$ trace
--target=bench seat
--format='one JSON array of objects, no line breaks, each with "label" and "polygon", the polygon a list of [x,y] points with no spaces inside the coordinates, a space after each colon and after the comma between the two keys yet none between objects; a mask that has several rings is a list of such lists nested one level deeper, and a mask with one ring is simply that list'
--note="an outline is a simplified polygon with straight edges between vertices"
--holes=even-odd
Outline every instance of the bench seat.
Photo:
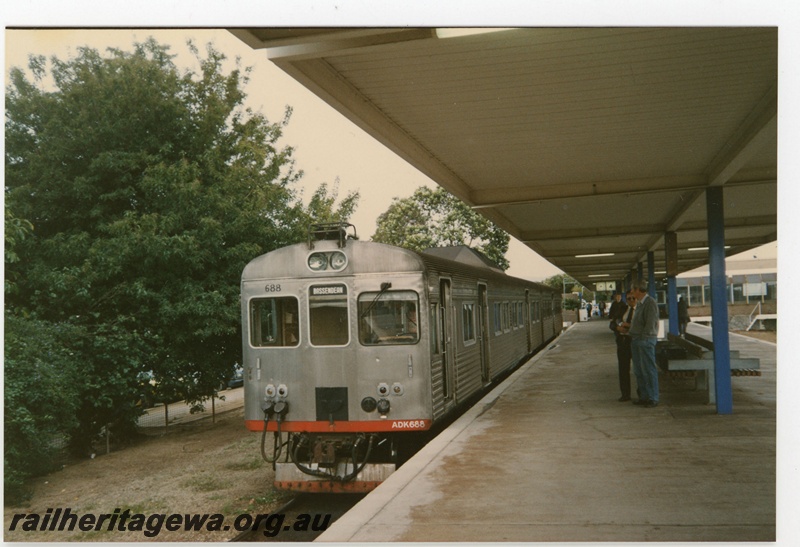
[{"label": "bench seat", "polygon": [[[686,351],[686,358],[667,357],[661,359],[660,365],[669,375],[686,376],[693,376],[695,380],[695,389],[705,389],[707,393],[707,403],[711,404],[716,403],[715,372],[713,342],[687,333],[686,338],[672,334],[668,335],[667,343],[675,347],[680,347]],[[741,358],[738,350],[730,350],[730,367],[732,376],[761,376],[759,358]]]}]

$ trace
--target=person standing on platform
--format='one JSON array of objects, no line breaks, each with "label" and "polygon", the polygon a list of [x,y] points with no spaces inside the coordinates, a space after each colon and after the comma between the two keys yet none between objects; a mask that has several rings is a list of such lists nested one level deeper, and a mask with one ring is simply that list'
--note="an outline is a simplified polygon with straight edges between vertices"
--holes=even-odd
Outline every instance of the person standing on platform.
[{"label": "person standing on platform", "polygon": [[618,315],[624,312],[627,308],[626,304],[622,302],[621,297],[623,293],[615,291],[613,295],[614,300],[612,302],[609,311],[609,319],[614,320],[619,319]]},{"label": "person standing on platform", "polygon": [[685,337],[687,325],[690,320],[688,308],[688,304],[684,296],[680,296],[678,302],[678,315],[679,329],[680,335]]},{"label": "person standing on platform", "polygon": [[655,353],[659,322],[659,312],[657,302],[648,294],[646,282],[636,281],[632,285],[633,293],[637,300],[635,311],[632,317],[630,329],[633,369],[640,387],[639,392],[641,397],[634,404],[642,405],[648,408],[658,407],[659,399],[658,372]]},{"label": "person standing on platform", "polygon": [[627,296],[627,305],[621,302],[621,294],[615,295],[616,300],[612,304],[609,313],[611,320],[611,324],[614,328],[617,350],[619,382],[621,397],[617,400],[621,402],[631,401],[631,382],[630,378],[631,358],[631,338],[628,332],[634,311],[635,303],[635,298],[630,291]]}]

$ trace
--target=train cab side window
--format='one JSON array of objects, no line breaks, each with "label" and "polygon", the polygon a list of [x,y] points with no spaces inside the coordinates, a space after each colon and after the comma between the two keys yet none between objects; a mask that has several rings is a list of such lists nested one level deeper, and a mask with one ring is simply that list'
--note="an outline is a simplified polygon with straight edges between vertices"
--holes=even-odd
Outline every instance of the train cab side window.
[{"label": "train cab side window", "polygon": [[416,344],[419,340],[418,295],[412,291],[389,291],[387,292],[365,292],[360,294],[358,298],[359,330],[359,340],[364,345]]},{"label": "train cab side window", "polygon": [[295,297],[280,297],[276,298],[256,298],[250,301],[250,342],[253,347],[288,347],[297,346],[299,341],[298,302]]},{"label": "train cab side window", "polygon": [[315,346],[343,346],[349,344],[349,324],[347,290],[347,286],[342,284],[334,284],[330,285],[317,285],[309,287],[309,319],[311,344]]}]

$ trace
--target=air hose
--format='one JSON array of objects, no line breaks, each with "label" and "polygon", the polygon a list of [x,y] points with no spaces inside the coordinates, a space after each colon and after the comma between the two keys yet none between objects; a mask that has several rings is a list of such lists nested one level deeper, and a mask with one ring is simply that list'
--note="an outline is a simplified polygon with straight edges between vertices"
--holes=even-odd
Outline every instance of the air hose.
[{"label": "air hose", "polygon": [[288,438],[286,443],[281,443],[280,439],[282,435],[281,429],[282,419],[286,408],[284,404],[279,410],[275,404],[275,409],[277,413],[277,429],[274,434],[273,455],[271,458],[267,455],[265,447],[269,418],[273,410],[273,404],[267,401],[262,407],[264,414],[264,427],[262,432],[261,447],[261,454],[264,461],[271,463],[274,471],[275,465],[281,454],[283,446],[288,443]]}]

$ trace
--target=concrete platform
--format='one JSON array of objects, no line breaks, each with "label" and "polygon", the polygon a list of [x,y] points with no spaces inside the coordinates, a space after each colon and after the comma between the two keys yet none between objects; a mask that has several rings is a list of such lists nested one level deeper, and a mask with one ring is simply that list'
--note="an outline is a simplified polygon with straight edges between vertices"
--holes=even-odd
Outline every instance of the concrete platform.
[{"label": "concrete platform", "polygon": [[[325,542],[448,541],[456,542],[715,541],[776,541],[776,345],[732,335],[730,345],[744,356],[761,358],[762,377],[733,377],[733,415],[717,415],[715,406],[704,404],[704,392],[693,391],[693,379],[660,377],[661,405],[650,409],[616,401],[619,396],[614,340],[604,320],[574,324],[550,349],[541,352],[446,430],[316,540]],[[711,337],[710,329],[690,324],[691,333]]]}]

